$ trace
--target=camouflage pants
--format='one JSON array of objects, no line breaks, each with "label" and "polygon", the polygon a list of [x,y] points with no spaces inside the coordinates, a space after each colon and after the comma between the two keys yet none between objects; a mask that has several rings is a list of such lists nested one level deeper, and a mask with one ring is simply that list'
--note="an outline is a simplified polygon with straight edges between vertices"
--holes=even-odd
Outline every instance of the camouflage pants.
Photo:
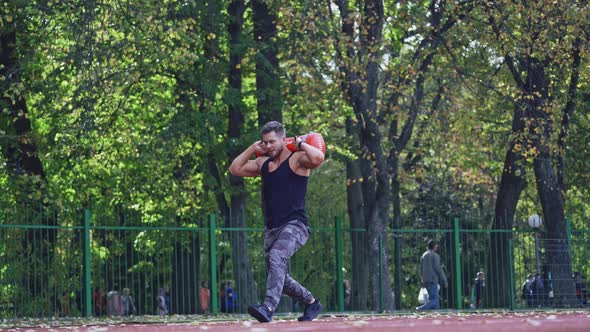
[{"label": "camouflage pants", "polygon": [[283,292],[295,300],[305,303],[309,303],[313,298],[311,292],[301,285],[289,275],[289,266],[290,260],[297,250],[303,246],[307,241],[309,236],[309,231],[307,226],[298,220],[294,220],[282,227],[274,229],[265,229],[264,245],[267,276],[265,304],[274,312],[278,305],[281,296]]}]

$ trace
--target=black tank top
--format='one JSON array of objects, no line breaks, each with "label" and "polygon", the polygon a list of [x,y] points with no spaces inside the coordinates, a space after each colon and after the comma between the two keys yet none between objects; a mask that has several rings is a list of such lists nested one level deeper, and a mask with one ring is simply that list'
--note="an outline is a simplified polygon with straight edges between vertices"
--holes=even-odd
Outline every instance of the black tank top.
[{"label": "black tank top", "polygon": [[308,177],[299,175],[293,172],[289,165],[289,161],[293,153],[280,164],[276,170],[269,172],[269,168],[270,158],[264,162],[261,169],[263,204],[266,227],[270,229],[280,227],[293,220],[298,220],[307,225],[307,217],[305,209],[306,199],[305,201],[308,181]]}]

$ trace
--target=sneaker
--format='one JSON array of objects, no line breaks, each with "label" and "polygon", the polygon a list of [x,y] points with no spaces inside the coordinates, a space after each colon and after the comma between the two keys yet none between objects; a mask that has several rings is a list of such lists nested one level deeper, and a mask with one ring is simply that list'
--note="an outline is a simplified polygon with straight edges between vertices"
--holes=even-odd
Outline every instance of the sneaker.
[{"label": "sneaker", "polygon": [[266,305],[262,304],[258,305],[250,305],[248,308],[248,313],[255,318],[260,322],[270,322],[272,319],[272,313],[268,308]]},{"label": "sneaker", "polygon": [[316,318],[324,308],[324,306],[320,303],[318,299],[316,299],[313,303],[309,304],[305,304],[304,312],[303,316],[299,317],[297,321],[310,321]]}]

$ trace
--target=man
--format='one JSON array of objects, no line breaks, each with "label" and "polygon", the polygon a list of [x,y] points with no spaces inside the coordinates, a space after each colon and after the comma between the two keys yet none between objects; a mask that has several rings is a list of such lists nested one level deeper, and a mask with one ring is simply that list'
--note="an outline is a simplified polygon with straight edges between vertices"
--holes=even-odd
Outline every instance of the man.
[{"label": "man", "polygon": [[128,288],[124,288],[123,291],[123,296],[122,294],[121,299],[123,310],[123,315],[127,316],[136,314],[136,309],[135,307],[133,298],[130,294],[130,289]]},{"label": "man", "polygon": [[587,294],[586,287],[587,289],[585,278],[580,272],[575,272],[573,277],[575,285],[576,292],[576,296],[581,306],[585,306],[587,303]]},{"label": "man", "polygon": [[436,251],[438,250],[438,245],[436,241],[432,240],[428,244],[428,250],[420,257],[420,273],[423,287],[425,287],[429,296],[429,301],[422,305],[416,308],[416,310],[440,309],[439,294],[439,281],[442,281],[445,288],[448,286],[446,277],[441,268],[440,261],[440,257]]},{"label": "man", "polygon": [[481,308],[483,303],[482,304],[483,293],[485,286],[485,274],[482,270],[476,274],[476,276],[472,289],[471,303],[470,306],[473,309],[477,309]]},{"label": "man", "polygon": [[[315,319],[324,307],[312,294],[289,275],[288,268],[290,259],[307,241],[309,233],[305,208],[305,199],[310,171],[321,165],[324,159],[323,151],[306,143],[304,139],[297,141],[297,151],[291,152],[286,147],[286,135],[282,124],[276,121],[270,121],[261,130],[262,139],[252,144],[233,161],[228,171],[235,176],[249,177],[262,176],[263,207],[265,218],[265,232],[264,245],[267,275],[265,301],[261,304],[248,306],[248,312],[260,322],[270,322],[283,292],[292,298],[305,304],[304,315],[298,318],[299,321],[309,321]],[[249,158],[257,153],[266,155],[252,160]]]},{"label": "man", "polygon": [[156,311],[160,316],[164,316],[169,315],[171,314],[170,309],[171,309],[170,300],[170,288],[167,287],[169,286],[161,287],[158,291],[158,295],[156,298]]},{"label": "man", "polygon": [[209,313],[210,291],[208,287],[207,286],[207,281],[201,281],[201,286],[199,290],[199,295],[200,309],[201,313],[205,314]]},{"label": "man", "polygon": [[526,300],[527,306],[532,307],[533,305],[533,289],[534,275],[532,274],[528,274],[528,275],[524,282],[522,286],[521,294],[521,298],[522,300]]},{"label": "man", "polygon": [[235,290],[231,281],[228,281],[226,285],[225,292],[225,296],[224,301],[226,302],[225,305],[226,309],[228,313],[233,313],[235,310],[237,306],[237,296]]},{"label": "man", "polygon": [[535,305],[539,307],[543,306],[545,305],[544,301],[547,294],[546,294],[543,280],[541,275],[538,271],[535,275],[534,280],[532,286],[533,300]]}]

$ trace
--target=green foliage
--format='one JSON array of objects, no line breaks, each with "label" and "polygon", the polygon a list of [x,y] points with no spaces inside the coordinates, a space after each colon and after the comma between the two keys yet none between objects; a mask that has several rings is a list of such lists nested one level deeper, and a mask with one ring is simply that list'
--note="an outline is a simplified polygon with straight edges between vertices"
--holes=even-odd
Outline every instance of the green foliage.
[{"label": "green foliage", "polygon": [[[35,144],[46,177],[12,174],[4,159],[0,163],[0,202],[7,206],[32,204],[23,220],[3,214],[2,223],[44,223],[39,206],[59,211],[74,207],[77,215],[85,208],[92,208],[94,225],[203,226],[203,216],[219,209],[216,193],[229,198],[227,151],[241,150],[258,138],[258,92],[256,88],[256,43],[252,39],[253,21],[251,9],[246,9],[242,40],[242,90],[239,94],[228,87],[229,47],[227,1],[106,1],[100,3],[85,1],[4,1],[0,16],[0,34],[16,31],[19,83],[9,83],[9,74],[0,76],[1,96],[0,140],[13,143],[17,140],[7,106],[19,97],[25,98],[33,133],[26,139]],[[424,43],[441,42],[424,80],[424,94],[411,140],[399,156],[403,227],[448,227],[452,216],[471,216],[463,227],[476,229],[489,227],[510,134],[514,102],[528,98],[518,87],[505,64],[507,54],[516,58],[519,73],[526,71],[523,53],[538,62],[550,62],[547,112],[554,125],[550,138],[557,136],[569,83],[572,44],[576,37],[587,36],[588,6],[580,3],[500,1],[478,4],[468,11],[457,1],[444,2],[445,18],[459,21],[454,28],[429,41],[433,33],[428,1],[399,2],[386,0],[382,42],[377,48],[379,70],[376,118],[383,137],[380,148],[390,154],[413,105],[421,62],[432,50],[417,52]],[[367,64],[366,49],[358,48],[365,35],[362,2],[348,1],[353,37],[343,34],[338,8],[333,1],[265,1],[277,15],[277,39],[282,110],[289,137],[315,131],[323,134],[327,144],[327,160],[310,178],[307,207],[314,227],[332,227],[333,216],[347,210],[346,161],[360,157],[359,138],[346,135],[346,118],[358,124],[365,120],[357,117],[344,84],[343,69],[359,74]],[[575,227],[586,228],[590,214],[588,182],[589,76],[587,39],[582,45],[578,102],[563,152],[552,142],[550,148],[566,155],[566,211]],[[123,239],[116,234],[96,234],[92,241],[93,267],[98,269],[118,258],[130,247],[146,257],[127,267],[128,273],[171,273],[155,265],[170,258],[169,232],[131,232]],[[55,272],[79,264],[81,252],[74,234],[57,239],[54,255]],[[260,212],[260,178],[245,179],[246,215],[258,214],[247,226],[263,227]],[[228,106],[243,105],[244,126],[240,138],[228,141]],[[518,206],[518,219],[541,210],[534,186],[528,186]],[[324,270],[318,268],[318,250],[313,247],[299,254],[304,265],[326,278],[333,272],[331,264]],[[535,131],[520,134],[517,149],[531,163],[538,151],[525,144]],[[78,227],[83,217],[55,213],[57,225]],[[0,266],[0,279],[29,273],[14,266]],[[264,270],[261,250],[252,250],[258,273]],[[18,289],[2,286],[0,295],[21,296]],[[73,288],[77,281],[66,275],[57,284]],[[52,301],[46,298],[31,302],[32,312]],[[228,240],[217,249],[225,256],[232,254]],[[491,31],[490,16],[502,24],[499,32]],[[403,270],[404,278],[412,280],[415,270]],[[250,239],[252,248],[259,245],[260,238]],[[322,289],[320,295],[330,297],[332,290]],[[0,303],[0,310],[11,310],[10,304]],[[527,172],[527,182],[534,183],[534,175]],[[333,252],[333,244],[327,241],[325,250]],[[187,248],[190,237],[179,241]],[[358,81],[361,91],[368,82]],[[413,252],[403,259],[415,259]]]},{"label": "green foliage", "polygon": [[[140,4],[108,2],[95,8],[91,3],[51,3],[45,6],[34,3],[9,2],[11,10],[4,12],[3,21],[18,23],[18,46],[23,74],[19,92],[25,94],[47,181],[53,200],[110,207],[131,202],[135,209],[151,211],[174,209],[180,214],[216,209],[214,197],[203,192],[217,184],[207,168],[207,159],[212,154],[220,170],[225,170],[228,162],[225,157],[227,120],[224,113],[228,104],[238,102],[226,86],[227,47],[226,14],[221,3],[209,7],[189,2],[148,2]],[[445,41],[449,52],[440,54],[426,87],[427,100],[434,98],[438,87],[444,88],[443,102],[436,112],[422,111],[416,124],[420,129],[405,155],[419,158],[417,165],[409,162],[402,175],[403,196],[411,199],[404,209],[411,212],[427,196],[417,188],[426,186],[441,191],[436,200],[440,210],[459,195],[464,202],[455,206],[454,210],[471,208],[485,200],[484,209],[489,209],[502,164],[503,148],[507,142],[511,107],[509,101],[516,93],[506,70],[498,70],[503,50],[509,47],[526,47],[517,20],[526,14],[532,24],[549,27],[537,38],[556,44],[539,54],[569,61],[561,56],[576,30],[562,28],[563,24],[574,27],[579,13],[569,9],[554,17],[554,23],[544,24],[540,14],[562,10],[557,5],[547,8],[514,6],[510,11],[522,14],[509,16],[504,42],[500,44],[487,33],[478,17],[486,17],[480,6],[455,33],[447,34]],[[337,66],[357,66],[346,57],[335,63],[337,40],[345,41],[341,35],[337,8],[318,2],[303,1],[286,4],[271,2],[271,8],[278,13],[278,38],[285,120],[290,134],[297,135],[312,130],[323,133],[328,145],[328,162],[316,172],[319,185],[312,184],[310,205],[332,202],[328,192],[344,198],[346,187],[340,184],[344,166],[339,161],[355,155],[344,132],[344,119],[353,114],[341,85],[342,79]],[[411,87],[387,78],[414,79],[415,71],[411,56],[428,33],[428,28],[413,23],[427,19],[428,2],[396,4],[385,2],[386,22],[384,29],[383,61],[384,75],[380,97],[382,108],[393,90],[402,97],[395,113],[383,113],[383,131],[395,118],[401,125],[406,119],[405,110],[411,101]],[[247,50],[243,63],[243,102],[246,108],[244,134],[238,145],[245,146],[257,137],[256,105],[253,57]],[[5,182],[15,188],[28,185],[29,180],[19,184],[18,178],[7,175]],[[248,180],[246,188],[256,202],[257,180]],[[552,70],[555,81],[566,81],[567,71]],[[551,95],[562,98],[564,89],[556,86]],[[244,27],[249,32],[252,19],[247,11]],[[357,25],[361,19],[351,4],[352,18]],[[455,3],[447,3],[449,13],[460,9]],[[244,34],[244,49],[252,47]],[[572,135],[576,135],[578,124],[573,124]]]},{"label": "green foliage", "polygon": [[590,150],[588,142],[588,133],[590,130],[590,114],[589,109],[590,105],[587,102],[590,89],[587,82],[582,82],[581,92],[586,100],[579,100],[579,106],[576,110],[578,115],[573,118],[565,152],[566,156],[576,156],[566,160],[567,197],[566,206],[567,211],[572,211],[571,220],[575,227],[587,227],[590,216],[590,207],[588,204],[588,198],[590,195],[590,189],[588,185],[590,182],[590,173],[588,172],[587,163],[590,157]]}]

